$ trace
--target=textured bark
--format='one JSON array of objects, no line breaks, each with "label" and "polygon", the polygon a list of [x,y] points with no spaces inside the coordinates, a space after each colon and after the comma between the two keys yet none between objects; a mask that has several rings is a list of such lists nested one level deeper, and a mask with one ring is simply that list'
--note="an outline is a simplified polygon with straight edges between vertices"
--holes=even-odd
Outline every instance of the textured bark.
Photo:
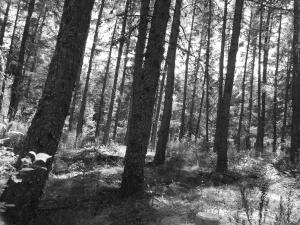
[{"label": "textured bark", "polygon": [[[91,13],[94,1],[92,0],[66,0],[64,6],[60,29],[54,54],[50,64],[48,74],[43,93],[36,113],[28,130],[22,151],[17,164],[18,169],[22,169],[21,159],[25,157],[33,157],[27,152],[32,151],[36,153],[45,153],[53,157],[46,162],[45,164],[40,161],[29,166],[34,170],[28,171],[19,171],[16,176],[22,181],[14,183],[14,179],[10,178],[6,188],[1,196],[0,201],[16,205],[7,209],[4,215],[10,224],[21,225],[27,225],[33,217],[52,165],[53,158],[57,150],[58,145],[65,119],[67,115],[74,85],[84,50],[89,27]],[[43,165],[44,169],[38,166]]]},{"label": "textured bark", "polygon": [[130,0],[127,0],[126,2],[121,32],[121,36],[119,39],[119,46],[117,59],[115,72],[113,84],[110,101],[109,109],[107,117],[106,125],[105,126],[103,140],[102,144],[106,146],[109,141],[110,129],[111,127],[113,112],[116,94],[117,88],[118,79],[121,62],[121,58],[123,53],[123,49],[125,42],[126,39],[125,34],[127,22],[129,8],[130,4]]},{"label": "textured bark", "polygon": [[11,60],[12,55],[14,42],[15,38],[16,30],[18,22],[20,9],[20,1],[17,6],[16,16],[15,18],[13,30],[10,42],[9,52],[8,53],[7,60],[5,68],[5,74],[3,79],[2,82],[0,97],[0,114],[2,114],[2,110],[3,100],[5,89],[7,77],[11,72],[10,70],[9,72],[9,66],[11,62],[12,58]]},{"label": "textured bark", "polygon": [[242,94],[241,105],[241,109],[240,113],[238,126],[237,141],[237,147],[238,153],[241,149],[241,144],[242,126],[244,115],[245,94],[247,70],[248,60],[251,37],[252,21],[253,18],[252,11],[251,12],[250,21],[248,35],[247,40],[247,44],[245,60],[243,75],[242,84]]},{"label": "textured bark", "polygon": [[8,116],[9,121],[13,120],[14,119],[17,112],[19,103],[21,99],[23,93],[22,89],[23,77],[22,73],[24,64],[25,53],[26,47],[26,42],[28,38],[29,34],[30,22],[34,9],[35,4],[35,0],[30,0],[28,4],[28,13],[27,15],[23,33],[18,59],[18,63],[16,71],[11,89],[11,95]]},{"label": "textured bark", "polygon": [[241,26],[242,15],[244,2],[243,0],[236,0],[234,16],[233,23],[233,28],[232,32],[231,43],[228,58],[227,71],[224,89],[224,93],[223,95],[220,109],[217,113],[217,117],[221,117],[216,121],[219,122],[216,127],[216,130],[214,146],[215,151],[217,151],[217,162],[216,171],[222,173],[226,172],[228,168],[228,161],[227,157],[228,143],[227,141],[229,128],[230,104],[232,93],[236,61],[236,57],[238,49],[239,38],[240,34]]},{"label": "textured bark", "polygon": [[116,32],[117,24],[117,18],[116,20],[113,32],[110,46],[107,63],[106,66],[102,88],[100,97],[100,101],[98,109],[98,114],[96,120],[96,124],[95,137],[98,138],[100,134],[100,123],[102,119],[102,110],[104,106],[105,90],[106,92],[107,81],[109,77],[109,73],[111,60],[112,52],[114,44]]},{"label": "textured bark", "polygon": [[193,5],[192,21],[190,30],[190,34],[188,44],[187,54],[185,64],[185,69],[184,86],[183,99],[181,115],[180,126],[179,141],[181,141],[185,134],[186,133],[185,128],[185,118],[186,106],[187,90],[187,86],[189,69],[189,65],[191,49],[191,45],[192,37],[194,26],[195,15],[196,5],[196,0],[194,0]]},{"label": "textured bark", "polygon": [[[164,52],[164,43],[169,15],[170,0],[158,0],[155,2],[148,42],[144,69],[138,73],[134,75],[132,97],[132,103],[131,116],[129,120],[128,143],[124,163],[125,164],[124,171],[122,178],[121,191],[122,195],[127,197],[144,191],[144,170],[145,158],[150,135],[152,117],[153,115],[153,108],[155,101],[155,93],[157,89],[160,71],[160,68]],[[141,39],[140,35],[137,39]],[[136,52],[140,52],[139,48]]]},{"label": "textured bark", "polygon": [[194,74],[194,79],[192,96],[191,103],[190,111],[190,115],[188,125],[188,138],[191,139],[192,134],[194,131],[194,125],[193,127],[194,120],[194,116],[195,100],[197,88],[198,78],[198,74],[200,67],[200,63],[202,50],[203,44],[202,37],[203,39],[203,33],[201,33],[200,42],[199,47],[197,60],[195,69]]},{"label": "textured bark", "polygon": [[85,85],[82,97],[82,99],[79,113],[77,126],[76,133],[76,140],[82,133],[84,121],[84,116],[86,107],[87,99],[88,92],[89,86],[90,77],[92,69],[96,46],[97,46],[99,29],[101,23],[103,10],[104,8],[105,0],[102,0],[101,3],[100,10],[99,8],[98,16],[96,24],[95,33],[94,32],[93,42],[90,55],[87,73]]},{"label": "textured bark", "polygon": [[11,0],[8,0],[5,12],[3,21],[0,31],[0,46],[4,45],[3,44],[4,34],[5,36],[5,30],[7,25],[8,17],[10,9],[11,4]]},{"label": "textured bark", "polygon": [[280,12],[279,22],[278,35],[277,44],[276,67],[274,77],[274,87],[273,106],[273,152],[276,152],[277,146],[277,108],[278,103],[277,98],[278,80],[278,73],[279,67],[280,53],[281,35],[282,17],[282,12]]},{"label": "textured bark", "polygon": [[210,65],[210,53],[211,33],[212,13],[212,0],[209,0],[209,12],[207,36],[206,56],[205,63],[205,67],[206,87],[206,114],[205,139],[206,149],[209,150],[209,141],[210,143],[209,136],[209,119],[210,111],[209,113],[210,103],[210,99],[209,101],[210,93],[210,77],[209,73]]},{"label": "textured bark", "polygon": [[249,94],[249,105],[248,112],[249,110],[248,119],[247,133],[246,142],[246,147],[249,151],[251,148],[251,143],[250,139],[251,135],[250,129],[251,131],[252,119],[253,101],[253,94],[254,78],[255,64],[257,48],[257,32],[255,32],[253,40],[252,60],[251,73],[250,83]]},{"label": "textured bark", "polygon": [[300,141],[300,89],[300,58],[299,54],[300,38],[300,1],[294,1],[294,29],[293,52],[293,67],[292,90],[292,120],[291,139],[290,158],[291,162],[295,163],[298,159],[299,155]]},{"label": "textured bark", "polygon": [[224,67],[224,58],[225,54],[226,36],[227,23],[228,5],[228,0],[224,0],[224,7],[223,22],[222,29],[221,46],[221,50],[219,64],[219,70],[218,89],[218,101],[217,108],[221,107],[220,106],[221,101],[223,93],[223,87],[224,71],[223,73]]},{"label": "textured bark", "polygon": [[170,124],[172,113],[172,108],[174,88],[175,72],[174,74],[175,69],[175,65],[177,46],[179,31],[180,24],[181,10],[182,0],[176,0],[175,8],[172,25],[169,43],[168,52],[167,63],[168,63],[166,87],[165,88],[164,109],[163,109],[161,125],[159,131],[158,140],[156,149],[156,153],[154,158],[154,162],[156,165],[163,164],[165,160],[166,146],[167,148],[169,130],[170,128]]}]

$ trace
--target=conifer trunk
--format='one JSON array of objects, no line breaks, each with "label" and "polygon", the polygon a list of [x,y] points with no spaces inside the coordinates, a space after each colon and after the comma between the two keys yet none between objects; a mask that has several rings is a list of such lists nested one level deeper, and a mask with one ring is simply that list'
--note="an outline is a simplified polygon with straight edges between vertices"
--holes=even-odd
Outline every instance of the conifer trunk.
[{"label": "conifer trunk", "polygon": [[3,21],[0,31],[0,46],[4,45],[3,44],[4,37],[5,33],[6,25],[7,27],[8,17],[9,13],[11,4],[11,0],[8,0],[5,12]]}]

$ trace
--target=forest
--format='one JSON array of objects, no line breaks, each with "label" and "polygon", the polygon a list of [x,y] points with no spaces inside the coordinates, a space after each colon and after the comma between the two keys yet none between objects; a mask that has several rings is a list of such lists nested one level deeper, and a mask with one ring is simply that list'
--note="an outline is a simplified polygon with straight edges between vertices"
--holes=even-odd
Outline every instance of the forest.
[{"label": "forest", "polygon": [[0,225],[246,225],[300,225],[300,13],[300,0],[50,0],[0,0]]}]

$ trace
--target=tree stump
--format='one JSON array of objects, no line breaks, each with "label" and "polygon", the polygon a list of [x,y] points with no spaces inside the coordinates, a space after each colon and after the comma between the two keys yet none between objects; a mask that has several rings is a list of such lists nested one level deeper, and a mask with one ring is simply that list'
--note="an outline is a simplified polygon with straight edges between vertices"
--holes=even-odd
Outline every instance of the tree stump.
[{"label": "tree stump", "polygon": [[197,214],[196,217],[195,221],[195,225],[220,225],[220,220],[218,216],[202,212],[201,212]]}]

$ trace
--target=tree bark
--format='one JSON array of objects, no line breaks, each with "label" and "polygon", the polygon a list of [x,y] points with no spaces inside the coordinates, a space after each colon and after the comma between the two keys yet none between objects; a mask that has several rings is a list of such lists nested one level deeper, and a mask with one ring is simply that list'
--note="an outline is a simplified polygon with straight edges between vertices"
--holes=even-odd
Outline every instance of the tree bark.
[{"label": "tree bark", "polygon": [[29,34],[30,22],[34,9],[35,4],[35,0],[30,0],[28,6],[28,13],[26,19],[20,48],[18,60],[18,63],[16,71],[11,89],[11,95],[8,116],[9,121],[13,120],[15,118],[18,108],[19,103],[22,96],[22,88],[23,78],[22,74],[24,63],[25,54],[26,46],[26,42],[28,38]]},{"label": "tree bark", "polygon": [[177,46],[179,31],[180,24],[181,10],[182,0],[176,0],[175,8],[172,25],[169,44],[168,51],[168,55],[166,63],[168,64],[167,69],[167,78],[165,90],[164,107],[162,117],[161,125],[159,131],[158,140],[154,159],[154,163],[157,165],[163,164],[165,160],[166,146],[167,148],[169,130],[170,128],[170,124],[172,113],[172,108],[174,88],[175,72],[174,74],[175,69],[175,65]]},{"label": "tree bark", "polygon": [[203,80],[202,87],[202,91],[200,103],[199,113],[198,116],[196,129],[195,136],[195,141],[197,141],[197,140],[200,136],[200,125],[202,116],[203,102],[204,104],[205,90],[206,78],[205,75]]},{"label": "tree bark", "polygon": [[228,144],[227,140],[228,136],[230,111],[230,104],[232,93],[236,61],[236,57],[238,49],[239,38],[240,34],[241,26],[242,15],[244,2],[243,0],[236,0],[234,16],[233,22],[233,26],[231,42],[228,58],[227,71],[224,89],[224,93],[222,99],[220,110],[217,113],[219,124],[217,124],[216,129],[215,139],[214,146],[214,150],[217,151],[217,160],[216,171],[220,173],[226,172],[228,168],[227,150],[228,148],[227,144]]},{"label": "tree bark", "polygon": [[240,152],[241,148],[241,136],[242,124],[244,116],[244,112],[245,96],[246,81],[247,71],[248,59],[250,44],[251,39],[252,21],[253,18],[252,11],[251,12],[250,21],[248,35],[247,40],[247,44],[245,60],[243,75],[242,84],[242,94],[241,105],[241,109],[239,119],[238,129],[237,138],[237,151]]},{"label": "tree bark", "polygon": [[[15,182],[13,178],[10,178],[6,188],[1,196],[0,201],[8,204],[12,204],[15,206],[7,208],[4,215],[9,223],[17,225],[27,225],[33,217],[47,179],[52,166],[53,158],[57,150],[58,145],[65,119],[67,115],[72,95],[72,91],[81,62],[87,38],[92,8],[94,0],[66,0],[64,6],[60,29],[54,54],[50,64],[48,74],[43,93],[36,113],[29,128],[24,142],[23,149],[18,160],[17,166],[19,170],[16,176],[21,182]],[[52,157],[46,163],[39,161],[29,165],[29,171],[25,171],[21,162],[24,157],[33,159],[33,154],[27,153],[30,151],[37,153],[44,153]]]},{"label": "tree bark", "polygon": [[273,107],[273,152],[276,152],[277,146],[277,108],[278,102],[277,102],[278,76],[279,65],[280,55],[281,34],[282,18],[282,12],[280,12],[279,23],[278,33],[277,46],[276,65],[276,67],[274,77],[274,88]]},{"label": "tree bark", "polygon": [[187,90],[187,86],[189,69],[189,65],[191,46],[192,37],[193,33],[195,16],[196,4],[196,0],[194,0],[193,5],[192,21],[191,26],[188,44],[188,48],[187,53],[185,64],[185,71],[184,84],[183,101],[181,115],[181,121],[179,137],[179,141],[181,141],[185,134],[185,118],[186,106]]},{"label": "tree bark", "polygon": [[94,56],[96,47],[97,45],[99,32],[99,28],[101,24],[103,10],[104,8],[105,0],[102,0],[101,3],[96,24],[96,27],[93,39],[93,42],[90,55],[87,73],[85,85],[82,98],[80,109],[79,113],[77,126],[76,133],[76,139],[80,136],[81,136],[83,128],[84,121],[84,117],[87,100],[87,98],[89,86],[90,77],[92,69]]},{"label": "tree bark", "polygon": [[[153,115],[153,108],[155,101],[155,94],[158,84],[161,63],[163,58],[164,48],[163,49],[169,15],[170,0],[158,0],[155,2],[151,25],[144,69],[140,73],[134,74],[132,100],[132,107],[128,135],[128,141],[124,164],[125,164],[124,171],[122,178],[121,191],[122,195],[127,197],[144,191],[144,170],[145,158],[150,134],[152,117]],[[140,48],[135,51],[140,53]],[[140,35],[137,39],[141,39]]]},{"label": "tree bark", "polygon": [[9,0],[7,3],[6,10],[4,16],[3,22],[0,30],[0,46],[4,45],[3,44],[4,37],[5,33],[5,30],[7,25],[8,17],[10,9],[11,4],[11,0]]},{"label": "tree bark", "polygon": [[126,2],[123,20],[122,25],[121,36],[119,40],[120,44],[119,45],[117,60],[114,78],[113,84],[110,101],[109,109],[107,117],[107,121],[105,126],[103,140],[102,144],[106,146],[109,141],[110,129],[111,127],[113,112],[116,94],[117,85],[118,81],[119,69],[120,71],[121,58],[123,53],[123,49],[126,38],[125,36],[127,21],[129,8],[131,0],[127,0]]},{"label": "tree bark", "polygon": [[6,82],[8,74],[12,73],[9,70],[9,66],[10,66],[13,49],[14,42],[16,30],[18,22],[20,9],[20,1],[17,6],[16,16],[15,18],[13,30],[10,42],[9,52],[8,52],[6,64],[5,69],[5,74],[3,79],[2,82],[0,97],[0,114],[2,114],[3,97],[4,97]]},{"label": "tree bark", "polygon": [[293,66],[292,89],[292,121],[291,138],[290,159],[293,164],[298,160],[299,155],[300,141],[300,89],[300,58],[299,54],[300,38],[300,1],[294,1],[294,30],[293,53]]},{"label": "tree bark", "polygon": [[98,114],[96,120],[96,124],[95,137],[98,138],[100,134],[100,123],[102,119],[102,110],[104,107],[104,101],[106,88],[108,77],[109,79],[109,72],[111,60],[112,52],[114,44],[116,32],[117,24],[117,18],[116,20],[113,32],[110,46],[107,63],[106,66],[102,88],[100,97],[100,101],[98,109]]},{"label": "tree bark", "polygon": [[210,143],[209,136],[209,117],[210,99],[209,101],[210,93],[210,79],[209,75],[210,63],[210,51],[211,33],[212,13],[212,0],[209,0],[209,12],[207,36],[206,56],[205,64],[205,68],[206,86],[206,119],[205,140],[206,150],[209,150],[209,141]]}]

